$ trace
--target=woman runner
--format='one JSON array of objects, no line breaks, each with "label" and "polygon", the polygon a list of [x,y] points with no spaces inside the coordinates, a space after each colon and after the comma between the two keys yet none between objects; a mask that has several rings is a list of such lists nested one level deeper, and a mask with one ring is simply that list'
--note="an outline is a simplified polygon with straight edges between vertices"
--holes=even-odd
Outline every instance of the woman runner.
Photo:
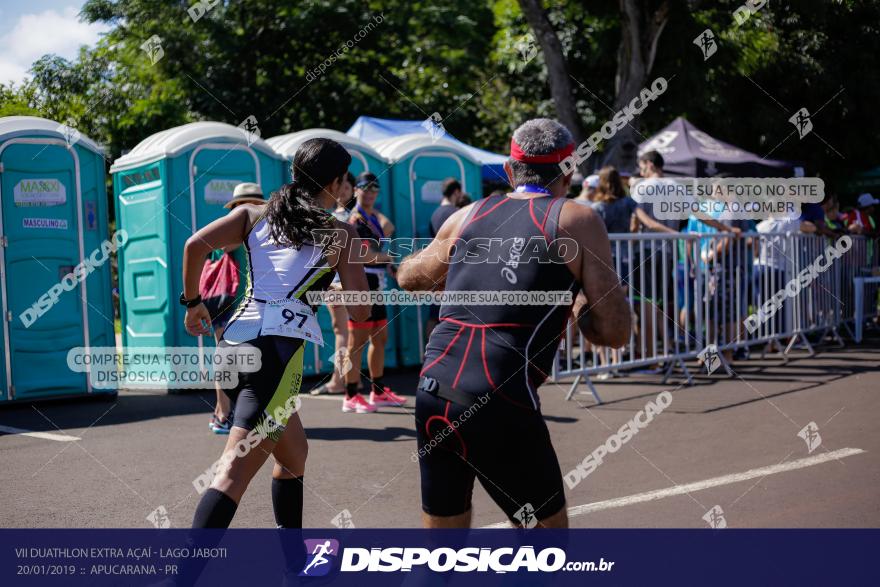
[{"label": "woman runner", "polygon": [[[365,321],[351,315],[348,322],[349,334],[349,351],[352,368],[345,374],[346,389],[342,407],[343,412],[361,414],[375,412],[379,406],[405,406],[406,399],[396,394],[383,384],[386,345],[388,336],[387,327],[387,310],[384,304],[373,304],[369,317]],[[383,239],[391,237],[395,228],[388,218],[373,208],[379,193],[378,179],[373,173],[366,172],[359,175],[355,188],[357,204],[348,220],[363,240],[370,245],[370,252],[359,258],[366,263],[366,270],[370,291],[383,291],[386,272],[391,270],[391,257],[381,250]],[[369,342],[367,361],[370,383],[369,401],[360,394],[362,353]]]},{"label": "woman runner", "polygon": [[[345,306],[340,304],[328,304],[327,308],[330,314],[335,341],[333,362],[334,368],[330,381],[322,384],[311,390],[311,395],[332,394],[342,394],[345,390],[345,375],[352,366],[348,355],[348,313]],[[339,222],[347,223],[356,202],[354,195],[355,177],[347,171],[336,209],[331,213]],[[339,283],[338,275],[334,280],[334,286]]]},{"label": "woman runner", "polygon": [[[312,307],[306,303],[306,293],[326,289],[337,271],[346,290],[367,291],[367,281],[362,266],[350,263],[349,250],[356,234],[353,228],[336,220],[325,210],[335,207],[351,157],[341,145],[329,139],[319,138],[304,142],[293,159],[293,181],[274,193],[266,206],[243,205],[195,233],[187,242],[184,251],[184,289],[180,302],[187,306],[185,326],[190,335],[208,335],[209,313],[198,297],[198,278],[207,253],[218,248],[244,243],[248,254],[248,293],[224,332],[221,348],[244,343],[259,351],[260,369],[252,373],[240,373],[238,386],[231,394],[236,406],[233,424],[218,472],[196,508],[193,528],[228,528],[245,489],[271,453],[275,458],[271,496],[276,522],[281,529],[302,527],[303,479],[307,450],[306,436],[295,408],[302,377],[303,348],[305,340],[318,341],[321,333]],[[349,314],[356,319],[367,319],[369,306],[349,305]],[[340,239],[327,238],[335,233]]]}]

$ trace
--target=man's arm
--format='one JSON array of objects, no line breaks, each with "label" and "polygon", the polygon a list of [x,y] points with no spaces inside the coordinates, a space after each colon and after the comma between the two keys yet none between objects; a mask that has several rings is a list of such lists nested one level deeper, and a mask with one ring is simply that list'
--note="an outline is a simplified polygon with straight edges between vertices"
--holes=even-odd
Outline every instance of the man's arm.
[{"label": "man's arm", "polygon": [[467,214],[472,204],[457,211],[447,219],[441,227],[436,236],[427,247],[405,258],[398,269],[397,280],[402,288],[409,291],[433,291],[442,289],[445,284],[446,277],[450,260],[450,250],[460,230],[460,226]]},{"label": "man's arm", "polygon": [[610,244],[604,224],[601,219],[592,209],[572,203],[565,203],[560,215],[558,236],[574,239],[578,245],[578,254],[566,263],[574,276],[582,285],[582,294],[576,300],[573,310],[582,333],[591,343],[616,348],[623,346],[629,339],[631,332],[631,311],[626,299],[617,274],[613,267]]}]

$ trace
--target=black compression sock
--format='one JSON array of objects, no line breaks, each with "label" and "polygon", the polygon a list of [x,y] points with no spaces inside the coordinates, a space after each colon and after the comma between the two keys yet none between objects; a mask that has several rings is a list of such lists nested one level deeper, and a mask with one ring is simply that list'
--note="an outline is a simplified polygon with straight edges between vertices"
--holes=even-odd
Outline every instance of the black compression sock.
[{"label": "black compression sock", "polygon": [[238,504],[232,499],[224,493],[213,488],[209,488],[202,497],[197,507],[193,521],[192,528],[228,528],[235,514]]},{"label": "black compression sock", "polygon": [[345,392],[346,398],[350,399],[355,396],[358,392],[359,384],[357,383],[347,383]]},{"label": "black compression sock", "polygon": [[289,479],[272,479],[272,497],[273,507],[276,523],[279,528],[302,528],[303,498],[303,476]]},{"label": "black compression sock", "polygon": [[375,394],[380,395],[384,392],[384,388],[382,380],[384,378],[381,376],[375,377],[372,381],[372,390]]}]

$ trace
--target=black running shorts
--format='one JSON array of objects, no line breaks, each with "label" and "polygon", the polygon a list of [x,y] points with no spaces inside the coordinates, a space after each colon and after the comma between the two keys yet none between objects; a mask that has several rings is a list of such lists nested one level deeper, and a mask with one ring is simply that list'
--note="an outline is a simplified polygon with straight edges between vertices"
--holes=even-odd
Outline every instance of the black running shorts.
[{"label": "black running shorts", "polygon": [[520,523],[517,513],[527,506],[540,521],[560,511],[565,505],[562,474],[541,412],[518,407],[498,396],[486,396],[469,407],[453,403],[420,390],[416,399],[416,422],[423,511],[429,515],[450,516],[462,514],[470,510],[474,479],[479,479],[483,487],[512,522]]},{"label": "black running shorts", "polygon": [[[387,307],[383,304],[372,304],[369,317],[364,321],[357,321],[350,318],[348,322],[349,328],[360,329],[371,329],[383,327],[387,325]],[[378,275],[371,273],[367,273],[366,275],[370,291],[380,291],[381,280]]]},{"label": "black running shorts", "polygon": [[[259,370],[251,373],[243,372],[238,373],[239,385],[233,390],[226,390],[227,394],[234,403],[233,425],[247,430],[257,429],[264,437],[277,442],[286,427],[289,418],[298,407],[298,397],[302,381],[304,344],[301,339],[277,336],[261,336],[239,346],[250,345],[257,349],[261,366]],[[221,341],[221,345],[230,346],[227,342]]]}]

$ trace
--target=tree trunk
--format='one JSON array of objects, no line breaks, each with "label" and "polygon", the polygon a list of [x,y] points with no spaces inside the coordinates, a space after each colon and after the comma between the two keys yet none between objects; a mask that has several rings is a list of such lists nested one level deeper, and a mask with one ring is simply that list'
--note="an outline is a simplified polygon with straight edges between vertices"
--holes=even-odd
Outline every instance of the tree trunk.
[{"label": "tree trunk", "polygon": [[[669,15],[669,0],[663,0],[658,3],[650,0],[620,0],[621,20],[621,41],[618,53],[614,108],[615,113],[631,102],[652,80],[649,79],[655,59],[658,41],[668,21]],[[639,121],[637,117],[610,139],[605,151],[604,165],[613,165],[620,170],[632,172],[636,168],[638,144],[644,139],[639,132]],[[657,5],[655,10],[650,9],[652,4]]]},{"label": "tree trunk", "polygon": [[566,59],[564,55],[560,41],[547,16],[541,0],[519,0],[520,7],[541,47],[548,72],[551,92],[557,113],[560,122],[569,129],[577,145],[586,139],[584,127],[577,111],[571,80]]}]

